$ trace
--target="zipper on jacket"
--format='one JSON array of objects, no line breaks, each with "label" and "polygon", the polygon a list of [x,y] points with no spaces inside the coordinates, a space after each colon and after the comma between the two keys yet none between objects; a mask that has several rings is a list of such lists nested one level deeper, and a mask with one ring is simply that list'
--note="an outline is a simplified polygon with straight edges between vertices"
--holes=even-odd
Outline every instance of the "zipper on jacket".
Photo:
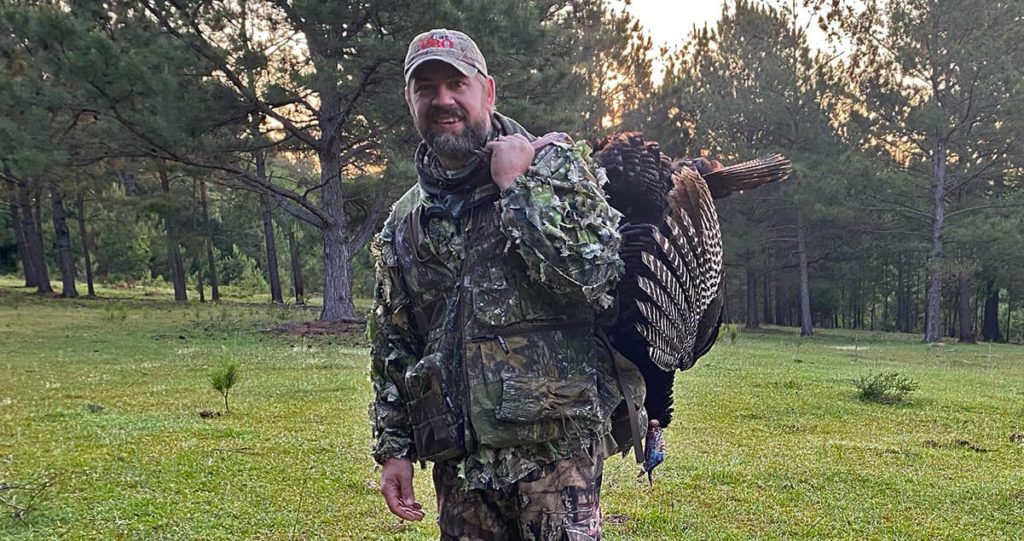
[{"label": "zipper on jacket", "polygon": [[464,443],[467,457],[477,446],[477,438],[473,429],[469,411],[471,404],[469,376],[466,364],[468,359],[465,334],[464,293],[468,286],[467,265],[470,247],[470,230],[472,230],[474,209],[471,207],[467,220],[468,226],[463,231],[462,217],[455,217],[455,227],[463,236],[464,252],[455,287],[457,313],[458,317],[458,326],[462,383],[461,390],[464,396],[462,402],[462,413],[464,425]]}]

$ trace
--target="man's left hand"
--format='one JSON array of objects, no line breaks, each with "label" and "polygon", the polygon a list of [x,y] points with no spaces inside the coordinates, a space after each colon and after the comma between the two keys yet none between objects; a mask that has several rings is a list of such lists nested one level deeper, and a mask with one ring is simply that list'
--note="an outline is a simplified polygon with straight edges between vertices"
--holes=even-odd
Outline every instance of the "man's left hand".
[{"label": "man's left hand", "polygon": [[535,151],[529,141],[521,133],[507,136],[502,136],[495,140],[487,143],[486,147],[491,153],[490,167],[493,181],[502,190],[513,185],[516,178],[525,173],[533,161]]}]

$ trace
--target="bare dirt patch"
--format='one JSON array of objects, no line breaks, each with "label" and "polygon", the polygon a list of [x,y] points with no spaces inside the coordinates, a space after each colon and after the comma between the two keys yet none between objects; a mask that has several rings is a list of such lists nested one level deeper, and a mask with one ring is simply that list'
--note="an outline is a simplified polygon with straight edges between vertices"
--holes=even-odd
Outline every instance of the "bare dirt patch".
[{"label": "bare dirt patch", "polygon": [[336,322],[314,321],[304,321],[302,322],[289,322],[267,329],[268,332],[292,336],[313,337],[348,336],[361,336],[365,334],[365,323],[359,322]]},{"label": "bare dirt patch", "polygon": [[604,523],[610,524],[619,525],[627,523],[630,519],[630,517],[626,515],[622,514],[615,514],[614,513],[610,514],[604,515],[602,519]]},{"label": "bare dirt patch", "polygon": [[320,346],[338,346],[358,348],[364,348],[369,346],[366,334],[366,327],[365,322],[327,322],[315,321],[289,321],[261,330],[270,340],[277,341],[283,339],[289,342],[295,348],[313,349]]},{"label": "bare dirt patch", "polygon": [[984,447],[972,441],[964,439],[957,439],[950,442],[940,442],[930,439],[923,442],[924,447],[936,449],[941,448],[955,449],[956,448],[965,448],[978,453],[987,453],[993,450]]}]

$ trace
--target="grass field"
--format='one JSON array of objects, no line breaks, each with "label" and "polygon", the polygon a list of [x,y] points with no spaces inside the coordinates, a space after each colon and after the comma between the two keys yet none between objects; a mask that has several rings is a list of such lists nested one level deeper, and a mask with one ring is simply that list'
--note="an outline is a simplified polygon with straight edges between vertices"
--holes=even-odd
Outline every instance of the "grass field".
[{"label": "grass field", "polygon": [[[376,490],[377,473],[369,456],[367,347],[358,332],[316,339],[264,332],[289,319],[315,318],[315,313],[240,303],[174,305],[159,291],[101,291],[102,300],[39,299],[10,280],[0,282],[0,499],[0,539],[436,539],[429,473],[417,471],[418,495],[428,509],[428,520],[412,525],[389,516]],[[1013,435],[1024,433],[1024,348],[1012,346],[925,346],[914,336],[831,331],[800,341],[790,329],[772,329],[724,340],[692,370],[677,378],[677,420],[667,432],[670,455],[653,488],[636,482],[632,460],[615,457],[607,462],[603,496],[606,539],[1024,539],[1024,445]],[[903,404],[885,405],[860,400],[852,381],[872,373],[897,371],[921,384]],[[210,387],[209,372],[230,359],[240,363],[242,379],[231,398],[231,413],[212,419],[199,418],[200,409],[223,410],[222,398]]]}]

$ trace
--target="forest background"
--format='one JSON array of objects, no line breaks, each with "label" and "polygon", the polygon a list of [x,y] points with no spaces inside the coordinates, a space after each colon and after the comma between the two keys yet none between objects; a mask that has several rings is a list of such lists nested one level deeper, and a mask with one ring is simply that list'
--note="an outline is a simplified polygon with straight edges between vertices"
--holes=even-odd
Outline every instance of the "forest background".
[{"label": "forest background", "polygon": [[324,321],[357,321],[363,316],[354,299],[369,297],[373,280],[366,246],[392,203],[415,179],[410,156],[418,140],[402,97],[402,64],[408,40],[428,27],[458,28],[476,37],[498,84],[498,107],[537,134],[558,130],[586,139],[622,130],[640,130],[673,157],[711,156],[728,163],[780,151],[794,160],[790,181],[719,201],[726,253],[727,319],[754,329],[763,323],[799,326],[804,336],[821,327],[921,333],[925,341],[1024,341],[1024,106],[1024,3],[1006,0],[725,2],[717,23],[691,30],[692,22],[679,20],[681,42],[659,47],[620,3],[564,0],[529,2],[438,1],[312,2],[269,0],[3,1],[0,17],[0,273],[16,275],[41,293],[56,291],[65,298],[93,294],[96,281],[123,288],[168,282],[179,302],[251,295],[275,303],[316,304]]}]

